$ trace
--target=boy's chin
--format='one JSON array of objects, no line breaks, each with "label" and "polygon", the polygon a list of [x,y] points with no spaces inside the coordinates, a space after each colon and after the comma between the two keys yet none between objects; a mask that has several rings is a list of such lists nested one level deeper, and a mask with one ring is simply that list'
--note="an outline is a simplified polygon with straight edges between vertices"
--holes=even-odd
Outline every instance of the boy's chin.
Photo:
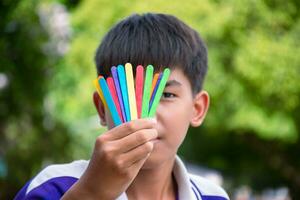
[{"label": "boy's chin", "polygon": [[156,152],[152,152],[154,153],[151,153],[147,160],[145,162],[141,169],[142,170],[150,170],[160,168],[164,164],[169,161],[173,162],[175,158],[175,155],[171,156],[173,158],[167,157],[167,155],[165,154]]},{"label": "boy's chin", "polygon": [[158,167],[161,163],[159,160],[160,159],[154,158],[152,158],[154,157],[150,155],[143,165],[141,169],[142,170],[150,170]]}]

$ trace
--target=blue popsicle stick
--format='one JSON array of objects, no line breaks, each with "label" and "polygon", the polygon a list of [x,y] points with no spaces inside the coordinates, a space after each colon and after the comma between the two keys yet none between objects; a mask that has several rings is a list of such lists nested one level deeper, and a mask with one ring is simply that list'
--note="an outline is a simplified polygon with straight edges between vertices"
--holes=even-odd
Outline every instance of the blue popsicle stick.
[{"label": "blue popsicle stick", "polygon": [[126,78],[124,66],[122,65],[118,65],[117,69],[118,73],[118,76],[121,89],[123,100],[125,111],[126,118],[126,122],[130,121],[130,113],[129,102],[127,88]]},{"label": "blue popsicle stick", "polygon": [[153,101],[155,96],[157,92],[158,87],[160,83],[163,73],[160,73],[158,78],[156,84],[152,93],[151,99],[149,105],[149,112],[150,110],[150,109],[152,106]]},{"label": "blue popsicle stick", "polygon": [[122,94],[119,81],[117,71],[117,69],[114,65],[111,69],[113,79],[114,79],[115,86],[117,94],[121,109],[122,116],[124,120],[125,121],[126,121],[126,117],[125,113],[124,104],[122,96]]},{"label": "blue popsicle stick", "polygon": [[106,82],[104,78],[100,78],[99,80],[99,84],[102,90],[103,94],[104,97],[110,111],[113,121],[116,127],[122,123],[117,111],[117,110],[112,97],[110,93],[109,89]]},{"label": "blue popsicle stick", "polygon": [[154,117],[155,115],[156,110],[159,103],[164,90],[166,84],[170,74],[171,73],[169,68],[165,68],[160,82],[158,86],[158,88],[153,101],[152,106],[150,109],[149,113],[148,114],[149,117]]}]

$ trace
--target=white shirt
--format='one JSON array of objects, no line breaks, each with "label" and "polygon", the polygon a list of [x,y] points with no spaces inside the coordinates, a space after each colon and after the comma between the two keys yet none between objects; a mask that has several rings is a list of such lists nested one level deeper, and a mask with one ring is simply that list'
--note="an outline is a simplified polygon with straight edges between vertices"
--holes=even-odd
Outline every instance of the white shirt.
[{"label": "white shirt", "polygon": [[[20,191],[15,198],[17,200],[31,199],[36,198],[51,199],[60,199],[63,195],[81,176],[86,169],[88,165],[89,161],[83,160],[79,160],[66,164],[50,165],[43,170],[35,177],[24,186]],[[183,163],[177,155],[176,157],[173,169],[173,173],[177,183],[178,189],[178,200],[229,200],[227,193],[220,187],[205,178],[188,173]],[[116,200],[128,200],[126,193],[125,192],[119,196]]]}]

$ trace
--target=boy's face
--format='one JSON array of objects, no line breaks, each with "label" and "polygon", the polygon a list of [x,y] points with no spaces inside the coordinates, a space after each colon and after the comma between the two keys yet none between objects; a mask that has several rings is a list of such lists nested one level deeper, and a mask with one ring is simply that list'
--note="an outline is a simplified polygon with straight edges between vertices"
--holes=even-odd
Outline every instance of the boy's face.
[{"label": "boy's face", "polygon": [[[149,169],[158,166],[166,161],[172,161],[178,149],[185,137],[188,129],[190,125],[195,126],[201,125],[207,111],[209,104],[209,97],[206,91],[202,91],[193,96],[191,86],[189,81],[180,69],[176,69],[172,70],[156,112],[157,125],[158,137],[154,142],[154,148],[151,154],[145,163],[142,169]],[[110,130],[114,126],[108,112],[106,112],[105,118],[100,116],[107,125]]]}]

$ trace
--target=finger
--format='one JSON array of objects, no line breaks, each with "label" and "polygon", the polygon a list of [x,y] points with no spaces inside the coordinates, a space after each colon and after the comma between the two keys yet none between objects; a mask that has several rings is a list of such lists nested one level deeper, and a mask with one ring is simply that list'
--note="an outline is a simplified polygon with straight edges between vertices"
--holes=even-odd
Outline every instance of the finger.
[{"label": "finger", "polygon": [[121,155],[120,158],[122,161],[123,159],[124,167],[130,167],[141,160],[142,160],[148,157],[152,151],[153,149],[153,142],[149,141],[126,153]]},{"label": "finger", "polygon": [[108,140],[112,141],[113,140],[117,140],[126,136],[132,133],[142,129],[149,129],[154,128],[156,124],[156,120],[153,118],[149,118],[147,119],[139,119],[128,122],[127,122],[108,131],[102,135],[104,137]]},{"label": "finger", "polygon": [[136,148],[141,145],[152,140],[156,139],[158,135],[157,130],[152,128],[153,129],[143,129],[135,132],[129,135],[118,140],[113,141],[112,143],[118,147],[118,153],[125,153],[132,150],[132,149]]}]

